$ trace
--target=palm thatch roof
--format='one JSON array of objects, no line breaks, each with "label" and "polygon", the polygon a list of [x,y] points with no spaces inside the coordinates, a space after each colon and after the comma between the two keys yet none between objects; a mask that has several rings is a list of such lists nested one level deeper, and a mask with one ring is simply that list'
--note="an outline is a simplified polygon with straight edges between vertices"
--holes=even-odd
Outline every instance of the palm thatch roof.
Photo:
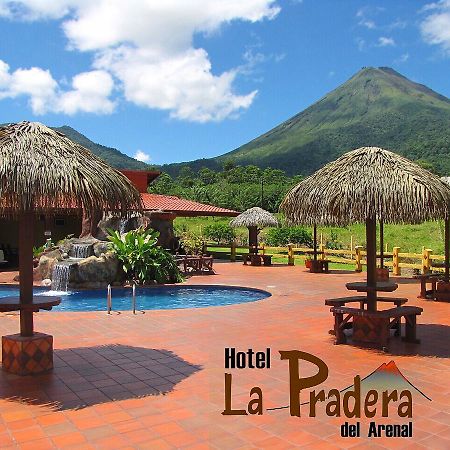
[{"label": "palm thatch roof", "polygon": [[59,209],[63,211],[78,209],[119,211],[123,214],[130,210],[141,210],[140,194],[126,177],[112,168],[81,145],[73,142],[63,134],[53,130],[39,123],[25,121],[15,124],[11,124],[0,128],[0,215],[15,215],[23,211],[33,209],[37,212]]},{"label": "palm thatch roof", "polygon": [[428,220],[444,218],[450,213],[450,187],[438,177],[405,158],[389,151],[374,147],[363,147],[344,154],[335,161],[328,164],[298,184],[288,192],[280,207],[288,222],[309,225],[336,225],[343,226],[357,222],[362,222],[369,218],[377,218],[389,223],[418,223]]},{"label": "palm thatch roof", "polygon": [[274,227],[278,226],[278,222],[276,218],[270,213],[259,207],[253,207],[240,214],[240,215],[231,220],[230,225],[233,227],[249,227],[253,226],[260,227]]}]

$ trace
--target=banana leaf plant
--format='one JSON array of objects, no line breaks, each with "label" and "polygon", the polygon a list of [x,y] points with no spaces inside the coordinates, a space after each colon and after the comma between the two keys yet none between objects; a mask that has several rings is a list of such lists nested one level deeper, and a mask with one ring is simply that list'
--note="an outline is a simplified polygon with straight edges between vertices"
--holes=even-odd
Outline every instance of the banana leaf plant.
[{"label": "banana leaf plant", "polygon": [[127,279],[138,284],[147,284],[152,282],[161,283],[172,283],[182,281],[182,277],[178,267],[172,255],[157,244],[159,232],[149,229],[138,228],[123,234],[110,229],[108,231],[108,240],[112,243],[114,252],[121,263]]}]

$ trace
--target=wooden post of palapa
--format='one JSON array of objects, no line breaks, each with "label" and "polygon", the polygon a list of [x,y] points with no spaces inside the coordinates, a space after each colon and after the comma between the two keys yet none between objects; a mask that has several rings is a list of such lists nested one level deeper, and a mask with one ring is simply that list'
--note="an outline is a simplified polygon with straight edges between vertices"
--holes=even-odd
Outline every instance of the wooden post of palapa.
[{"label": "wooden post of palapa", "polygon": [[249,233],[249,253],[253,253],[257,254],[258,252],[258,231],[256,226],[250,226],[248,227]]},{"label": "wooden post of palapa", "polygon": [[[19,266],[20,288],[20,304],[31,304],[33,301],[33,255],[34,233],[34,214],[33,210],[28,210],[21,213],[19,217]],[[33,336],[33,312],[20,310],[20,332],[21,336],[28,337]]]},{"label": "wooden post of palapa", "polygon": [[448,282],[449,280],[449,270],[450,248],[450,218],[446,218],[445,223],[445,281]]},{"label": "wooden post of palapa", "polygon": [[236,261],[236,245],[235,241],[232,241],[231,246],[230,262],[231,261],[233,262]]},{"label": "wooden post of palapa", "polygon": [[377,276],[376,275],[376,218],[366,218],[366,246],[367,274],[367,284],[368,288],[367,296],[368,302],[367,307],[368,311],[376,311],[377,307],[376,302],[377,294],[375,289]]}]

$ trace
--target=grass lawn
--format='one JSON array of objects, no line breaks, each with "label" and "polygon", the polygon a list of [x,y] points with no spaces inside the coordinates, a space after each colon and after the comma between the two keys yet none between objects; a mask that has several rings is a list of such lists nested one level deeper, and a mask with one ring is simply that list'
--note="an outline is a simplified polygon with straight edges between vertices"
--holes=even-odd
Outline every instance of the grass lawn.
[{"label": "grass lawn", "polygon": [[[443,254],[444,250],[444,227],[442,222],[428,222],[418,225],[395,225],[385,224],[384,229],[384,242],[388,247],[388,251],[392,251],[393,246],[399,246],[402,252],[410,252],[421,253],[423,247],[432,249],[434,254]],[[348,227],[341,228],[333,227],[322,227],[318,228],[318,236],[322,232],[324,242],[331,239],[332,233],[336,235],[337,241],[341,244],[343,248],[350,248],[351,237],[353,236],[353,245],[365,245],[365,228],[364,224],[356,224]],[[192,231],[197,233],[202,234],[204,227],[212,223],[219,222],[228,224],[231,218],[211,217],[196,217],[194,218],[177,218],[174,223],[176,230]],[[244,236],[248,235],[246,229],[237,229],[237,234]],[[264,242],[264,229],[261,234],[261,242]]]}]

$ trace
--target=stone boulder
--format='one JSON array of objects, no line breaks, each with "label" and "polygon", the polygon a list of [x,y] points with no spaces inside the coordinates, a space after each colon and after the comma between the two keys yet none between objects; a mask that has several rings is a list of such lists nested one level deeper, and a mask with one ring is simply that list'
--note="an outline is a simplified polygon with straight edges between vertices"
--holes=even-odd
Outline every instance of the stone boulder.
[{"label": "stone boulder", "polygon": [[51,279],[53,271],[54,266],[57,262],[62,260],[62,252],[58,249],[56,249],[43,253],[39,260],[38,266],[33,270],[33,279],[36,281],[47,279]]},{"label": "stone boulder", "polygon": [[110,242],[99,241],[93,245],[93,249],[94,253],[95,256],[99,257],[103,254],[105,254],[111,251],[112,249],[112,243]]},{"label": "stone boulder", "polygon": [[119,231],[120,229],[122,220],[120,217],[112,216],[101,220],[98,224],[98,233],[96,237],[97,239],[102,240],[106,240],[108,235],[108,231],[106,230],[110,230]]},{"label": "stone boulder", "polygon": [[104,287],[107,285],[120,280],[122,276],[121,265],[113,252],[107,252],[98,257],[96,256],[91,256],[82,260],[72,268],[70,278],[70,287],[78,288],[82,287],[87,288],[100,287]]},{"label": "stone boulder", "polygon": [[149,227],[150,223],[149,218],[144,215],[140,216],[136,215],[128,218],[122,218],[115,216],[111,216],[106,218],[102,220],[98,223],[98,232],[96,238],[103,241],[107,240],[108,230],[118,231],[122,234],[142,227],[145,229]]}]

